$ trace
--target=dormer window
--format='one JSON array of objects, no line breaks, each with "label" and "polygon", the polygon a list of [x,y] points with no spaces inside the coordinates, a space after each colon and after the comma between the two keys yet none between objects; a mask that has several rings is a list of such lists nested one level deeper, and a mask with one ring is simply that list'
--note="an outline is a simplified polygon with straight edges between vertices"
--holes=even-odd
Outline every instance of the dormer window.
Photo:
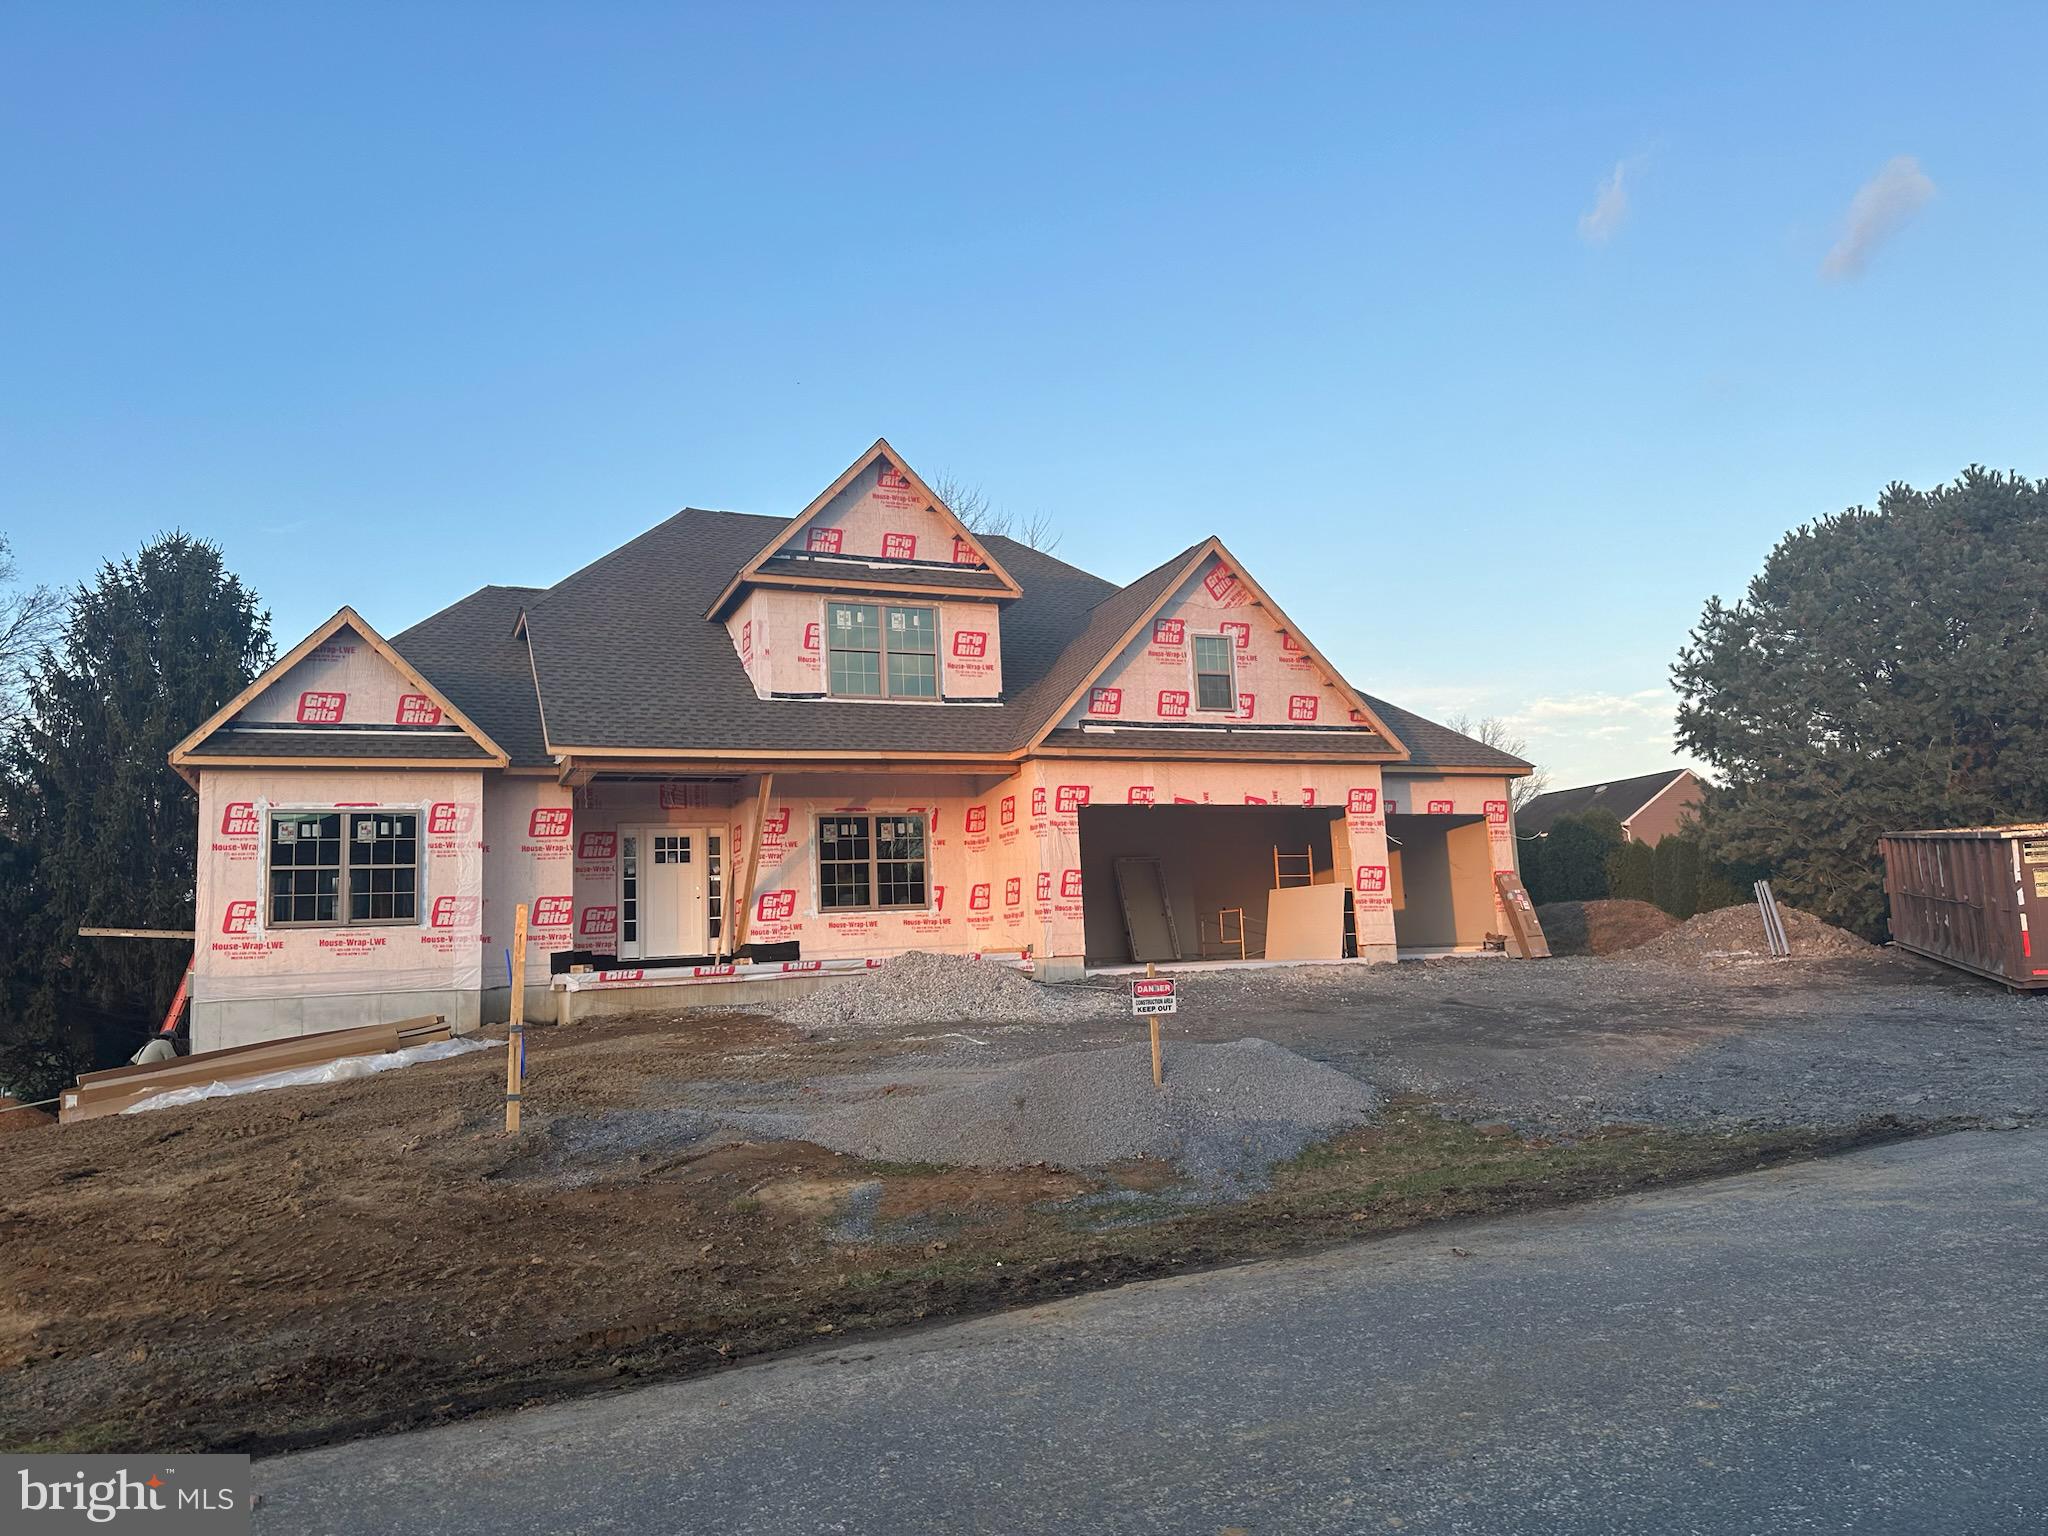
[{"label": "dormer window", "polygon": [[828,602],[826,618],[829,692],[836,697],[927,699],[938,698],[937,616],[934,608],[895,605]]}]

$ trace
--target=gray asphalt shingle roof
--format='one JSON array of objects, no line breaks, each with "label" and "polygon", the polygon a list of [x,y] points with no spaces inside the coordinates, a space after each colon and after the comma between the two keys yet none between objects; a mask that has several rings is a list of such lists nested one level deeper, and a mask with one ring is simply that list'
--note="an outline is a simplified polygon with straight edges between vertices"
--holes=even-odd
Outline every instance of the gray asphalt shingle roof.
[{"label": "gray asphalt shingle roof", "polygon": [[[546,589],[488,586],[394,637],[391,644],[521,766],[545,765],[555,747],[766,753],[834,748],[945,754],[1011,753],[1023,747],[1191,561],[1198,542],[1122,588],[1011,539],[991,536],[982,541],[1023,590],[1002,609],[1002,704],[887,704],[757,698],[723,624],[704,615],[734,575],[788,520],[776,517],[686,509]],[[1404,767],[1527,768],[1521,761],[1374,697],[1367,701],[1412,753]],[[1231,751],[1304,750],[1370,754],[1386,748],[1376,733],[1323,737],[1295,732],[1266,740],[1249,731]],[[1118,733],[1122,745],[1166,749],[1187,744],[1171,731]],[[523,610],[528,639],[512,633]]]},{"label": "gray asphalt shingle roof", "polygon": [[221,729],[191,749],[193,756],[231,758],[332,758],[338,760],[379,759],[426,759],[456,761],[492,761],[491,755],[464,733],[417,729],[383,732],[337,729],[327,732],[311,727],[286,730],[252,730],[229,727]]}]

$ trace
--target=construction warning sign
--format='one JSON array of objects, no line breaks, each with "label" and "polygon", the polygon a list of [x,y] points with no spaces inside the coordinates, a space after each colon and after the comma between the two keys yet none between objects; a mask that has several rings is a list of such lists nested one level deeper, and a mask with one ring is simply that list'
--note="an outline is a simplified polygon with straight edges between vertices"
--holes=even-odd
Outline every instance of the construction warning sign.
[{"label": "construction warning sign", "polygon": [[1133,1015],[1139,1017],[1177,1013],[1177,985],[1173,978],[1137,978],[1131,982],[1130,995]]}]

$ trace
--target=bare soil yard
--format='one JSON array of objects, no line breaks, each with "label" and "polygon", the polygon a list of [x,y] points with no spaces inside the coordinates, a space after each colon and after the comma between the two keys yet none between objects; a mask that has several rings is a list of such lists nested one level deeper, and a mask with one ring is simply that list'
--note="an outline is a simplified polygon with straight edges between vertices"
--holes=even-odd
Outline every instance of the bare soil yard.
[{"label": "bare soil yard", "polygon": [[486,1054],[329,1087],[289,1090],[9,1137],[0,1153],[0,1444],[274,1450],[532,1401],[628,1378],[691,1373],[765,1351],[1440,1220],[1641,1188],[1955,1123],[2038,1116],[2048,1095],[2048,1022],[2040,1007],[1875,951],[1844,959],[1680,969],[1593,959],[1209,973],[1192,979],[1168,1038],[1168,1072],[1178,1042],[1265,1038],[1377,1089],[1372,1120],[1291,1154],[1263,1183],[1222,1198],[1167,1162],[981,1170],[863,1160],[801,1140],[808,1118],[874,1113],[890,1099],[985,1084],[1026,1059],[1135,1040],[1125,1021],[933,1027],[839,1039],[768,1017],[700,1015],[535,1031],[524,1136],[499,1135],[501,1060]]}]

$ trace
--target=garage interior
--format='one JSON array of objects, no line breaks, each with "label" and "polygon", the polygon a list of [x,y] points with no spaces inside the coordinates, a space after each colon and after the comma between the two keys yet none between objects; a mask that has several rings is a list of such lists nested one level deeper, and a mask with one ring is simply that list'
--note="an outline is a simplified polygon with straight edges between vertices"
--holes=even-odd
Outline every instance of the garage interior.
[{"label": "garage interior", "polygon": [[1215,805],[1084,807],[1079,814],[1086,962],[1091,967],[1263,959],[1334,959],[1355,957],[1350,886],[1336,876],[1333,848],[1340,809]]},{"label": "garage interior", "polygon": [[1388,817],[1389,869],[1397,947],[1401,952],[1477,950],[1485,948],[1488,935],[1497,931],[1490,834],[1486,819],[1481,815],[1397,814]]}]

